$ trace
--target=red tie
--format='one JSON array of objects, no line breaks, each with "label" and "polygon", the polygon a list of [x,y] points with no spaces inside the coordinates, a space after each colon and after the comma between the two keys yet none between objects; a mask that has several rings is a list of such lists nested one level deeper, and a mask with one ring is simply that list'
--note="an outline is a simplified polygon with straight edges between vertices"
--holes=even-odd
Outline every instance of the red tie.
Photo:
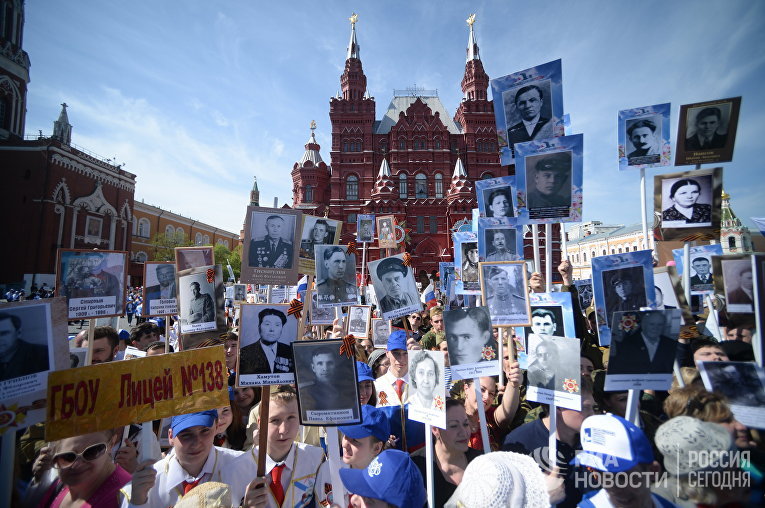
[{"label": "red tie", "polygon": [[191,482],[182,481],[183,492],[184,496],[199,484],[201,480],[201,478],[195,481]]},{"label": "red tie", "polygon": [[278,505],[281,506],[284,500],[285,493],[281,482],[281,478],[282,472],[285,467],[285,463],[274,467],[271,471],[271,476],[272,482],[270,486],[272,492],[276,500]]},{"label": "red tie", "polygon": [[403,386],[405,383],[403,379],[396,379],[395,382],[395,386],[396,384],[395,390],[401,402],[403,402]]}]

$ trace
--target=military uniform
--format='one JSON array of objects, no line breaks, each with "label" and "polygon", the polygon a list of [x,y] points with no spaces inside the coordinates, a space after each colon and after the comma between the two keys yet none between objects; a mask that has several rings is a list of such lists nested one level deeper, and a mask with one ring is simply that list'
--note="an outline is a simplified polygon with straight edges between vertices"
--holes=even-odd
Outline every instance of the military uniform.
[{"label": "military uniform", "polygon": [[390,312],[395,310],[413,305],[419,305],[419,302],[414,300],[412,296],[407,293],[403,293],[401,298],[395,299],[387,295],[383,297],[380,301],[380,305],[382,313]]},{"label": "military uniform", "polygon": [[487,256],[486,261],[513,261],[515,256],[510,251],[506,250],[500,251],[496,250]]},{"label": "military uniform", "polygon": [[[277,268],[284,268],[288,269],[292,268],[292,259],[293,247],[291,243],[280,239],[274,243],[267,238],[261,241],[257,241],[251,240],[250,247],[248,255],[249,259],[249,266],[254,267]],[[280,258],[284,259],[277,266],[277,262]]]},{"label": "military uniform", "polygon": [[488,299],[488,304],[490,315],[495,316],[503,316],[515,314],[524,313],[525,309],[525,300],[522,296],[515,294],[508,294],[503,298],[499,296],[495,295]]},{"label": "military uniform", "polygon": [[355,285],[347,282],[343,279],[324,279],[317,284],[317,301],[318,305],[336,304],[343,303],[355,303],[357,299],[357,289]]},{"label": "military uniform", "polygon": [[467,261],[463,266],[462,274],[462,278],[463,282],[476,282],[479,280],[478,269],[478,265],[472,265]]}]

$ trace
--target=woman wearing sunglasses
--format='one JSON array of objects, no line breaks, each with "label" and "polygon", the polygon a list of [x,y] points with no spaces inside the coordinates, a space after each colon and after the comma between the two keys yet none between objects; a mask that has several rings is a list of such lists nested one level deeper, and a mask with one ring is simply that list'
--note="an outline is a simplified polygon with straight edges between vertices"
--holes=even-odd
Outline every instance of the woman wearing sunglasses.
[{"label": "woman wearing sunglasses", "polygon": [[120,506],[120,489],[131,480],[131,475],[120,466],[114,463],[108,451],[114,443],[114,433],[110,430],[63,439],[54,444],[51,465],[58,471],[58,478],[48,491],[43,502],[38,506],[55,508],[73,506],[115,508]]}]

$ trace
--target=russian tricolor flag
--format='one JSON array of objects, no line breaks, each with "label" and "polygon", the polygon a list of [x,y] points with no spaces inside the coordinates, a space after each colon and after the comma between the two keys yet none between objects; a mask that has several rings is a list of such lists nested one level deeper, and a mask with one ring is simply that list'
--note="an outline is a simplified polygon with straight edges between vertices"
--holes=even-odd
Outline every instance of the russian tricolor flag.
[{"label": "russian tricolor flag", "polygon": [[437,302],[433,282],[431,281],[427,288],[423,292],[421,296],[421,301],[425,304],[427,309],[429,309],[437,305]]},{"label": "russian tricolor flag", "polygon": [[303,301],[307,290],[307,287],[308,277],[304,275],[299,281],[297,287],[297,298],[301,301]]}]

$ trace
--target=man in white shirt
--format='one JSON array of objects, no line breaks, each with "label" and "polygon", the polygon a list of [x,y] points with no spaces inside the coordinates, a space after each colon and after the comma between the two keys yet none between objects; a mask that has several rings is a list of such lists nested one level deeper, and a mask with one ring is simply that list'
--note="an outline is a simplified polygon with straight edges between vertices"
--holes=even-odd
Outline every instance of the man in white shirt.
[{"label": "man in white shirt", "polygon": [[294,442],[300,427],[298,411],[297,394],[290,385],[281,385],[271,392],[269,403],[269,417],[267,427],[267,449],[265,469],[265,478],[256,477],[259,448],[254,447],[224,467],[222,473],[222,481],[230,486],[233,503],[238,506],[244,498],[243,506],[265,506],[269,508],[310,506],[315,495],[314,488],[319,467],[324,459],[324,451],[318,447]]},{"label": "man in white shirt", "polygon": [[402,330],[397,330],[389,335],[386,356],[390,362],[390,366],[387,373],[375,380],[375,388],[377,395],[377,407],[399,406],[408,402],[409,383],[408,368],[408,356],[406,344],[406,333]]},{"label": "man in white shirt", "polygon": [[199,484],[211,481],[221,482],[221,469],[243,453],[241,452],[213,446],[217,421],[217,410],[210,410],[201,412],[173,416],[168,436],[174,448],[166,457],[152,465],[149,461],[138,466],[131,481],[123,491],[125,498],[122,507],[164,508],[175,505],[183,496]]}]

